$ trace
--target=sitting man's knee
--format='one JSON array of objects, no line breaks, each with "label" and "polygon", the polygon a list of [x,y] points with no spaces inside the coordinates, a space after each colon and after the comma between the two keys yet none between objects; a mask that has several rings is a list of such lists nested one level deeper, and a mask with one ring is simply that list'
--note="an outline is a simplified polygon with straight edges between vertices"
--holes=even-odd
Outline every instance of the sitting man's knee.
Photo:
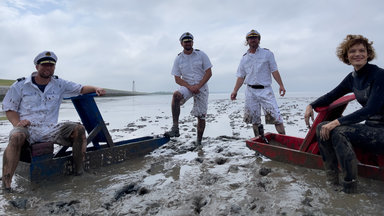
[{"label": "sitting man's knee", "polygon": [[25,145],[24,144],[26,140],[27,136],[25,133],[21,132],[15,132],[10,134],[9,141],[10,141],[9,144],[19,146]]},{"label": "sitting man's knee", "polygon": [[178,91],[175,91],[173,94],[173,98],[178,101],[182,100],[183,98],[182,94]]},{"label": "sitting man's knee", "polygon": [[26,134],[21,132],[17,132],[13,133],[10,135],[12,138],[25,139],[26,139]]},{"label": "sitting man's knee", "polygon": [[76,126],[74,127],[70,137],[73,139],[74,138],[85,136],[85,129],[83,125],[81,124],[76,124]]},{"label": "sitting man's knee", "polygon": [[77,124],[79,125],[76,125],[74,129],[77,133],[81,135],[84,134],[85,134],[85,127],[81,124]]}]

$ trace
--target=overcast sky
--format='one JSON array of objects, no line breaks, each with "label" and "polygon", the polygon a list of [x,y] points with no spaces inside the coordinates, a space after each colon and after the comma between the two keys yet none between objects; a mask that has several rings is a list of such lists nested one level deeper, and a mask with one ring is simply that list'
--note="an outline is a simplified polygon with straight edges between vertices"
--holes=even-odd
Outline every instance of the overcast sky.
[{"label": "overcast sky", "polygon": [[[182,49],[178,40],[182,33],[188,31],[195,36],[194,47],[202,50],[209,56],[213,66],[213,75],[209,83],[211,92],[232,92],[236,78],[235,74],[242,55],[246,52],[245,34],[253,28],[261,33],[261,46],[269,49],[274,53],[287,93],[311,91],[325,92],[330,90],[342,80],[353,68],[339,61],[335,54],[336,46],[349,34],[361,34],[373,41],[377,54],[377,59],[371,62],[384,68],[384,2],[380,0],[250,0],[202,0],[196,1],[162,0],[0,0],[0,79],[14,79],[28,75],[35,70],[33,59],[42,50],[53,50],[59,57],[55,72],[59,77],[79,83],[124,90],[132,90],[132,82],[135,81],[136,90],[148,92],[161,91],[173,91],[178,87],[170,73],[175,58]],[[273,80],[275,93],[278,87]]]}]

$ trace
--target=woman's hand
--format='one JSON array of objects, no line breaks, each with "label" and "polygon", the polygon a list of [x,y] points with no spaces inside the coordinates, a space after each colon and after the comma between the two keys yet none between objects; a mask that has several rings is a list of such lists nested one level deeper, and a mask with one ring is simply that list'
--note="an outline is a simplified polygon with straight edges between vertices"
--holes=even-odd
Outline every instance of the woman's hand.
[{"label": "woman's hand", "polygon": [[306,126],[307,124],[307,128],[311,128],[310,121],[309,119],[311,118],[312,122],[314,121],[314,114],[313,109],[311,105],[308,105],[306,108],[305,115],[304,115]]},{"label": "woman's hand", "polygon": [[322,126],[320,132],[320,139],[326,141],[324,140],[328,140],[330,136],[330,132],[336,127],[340,125],[340,123],[337,119],[335,120],[334,120]]}]

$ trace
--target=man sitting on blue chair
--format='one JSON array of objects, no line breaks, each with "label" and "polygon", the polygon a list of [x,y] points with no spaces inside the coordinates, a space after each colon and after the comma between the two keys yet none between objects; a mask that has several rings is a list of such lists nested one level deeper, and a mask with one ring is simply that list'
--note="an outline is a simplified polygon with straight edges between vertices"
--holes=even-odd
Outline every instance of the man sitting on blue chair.
[{"label": "man sitting on blue chair", "polygon": [[69,81],[61,79],[54,75],[55,68],[57,61],[57,57],[53,51],[45,51],[35,56],[34,63],[37,71],[32,73],[29,77],[19,79],[11,86],[3,100],[2,107],[5,112],[8,119],[14,127],[11,131],[9,137],[9,143],[4,151],[3,160],[3,172],[2,183],[5,190],[10,191],[12,179],[20,159],[21,147],[27,142],[31,144],[39,142],[51,142],[65,146],[72,146],[75,171],[76,176],[82,174],[84,169],[84,165],[85,153],[87,144],[84,127],[80,123],[72,122],[68,122],[58,123],[59,109],[63,98],[83,94],[94,92],[98,95],[105,95],[105,89],[92,86],[85,86]]}]

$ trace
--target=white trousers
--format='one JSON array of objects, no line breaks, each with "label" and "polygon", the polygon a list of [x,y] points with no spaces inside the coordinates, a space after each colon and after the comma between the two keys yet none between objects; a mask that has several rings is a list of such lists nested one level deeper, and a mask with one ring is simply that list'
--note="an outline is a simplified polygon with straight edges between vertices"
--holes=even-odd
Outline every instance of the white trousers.
[{"label": "white trousers", "polygon": [[205,119],[207,113],[208,105],[208,100],[209,90],[207,85],[204,85],[200,90],[199,94],[194,94],[185,87],[181,86],[178,91],[183,95],[183,100],[181,101],[181,105],[182,105],[191,98],[193,97],[194,101],[193,107],[191,111],[191,115],[197,117],[201,119]]},{"label": "white trousers", "polygon": [[254,89],[248,86],[247,85],[245,92],[245,101],[244,120],[246,123],[259,125],[261,122],[261,108],[264,110],[266,124],[282,124],[283,120],[281,115],[271,86],[267,87],[263,89]]}]

